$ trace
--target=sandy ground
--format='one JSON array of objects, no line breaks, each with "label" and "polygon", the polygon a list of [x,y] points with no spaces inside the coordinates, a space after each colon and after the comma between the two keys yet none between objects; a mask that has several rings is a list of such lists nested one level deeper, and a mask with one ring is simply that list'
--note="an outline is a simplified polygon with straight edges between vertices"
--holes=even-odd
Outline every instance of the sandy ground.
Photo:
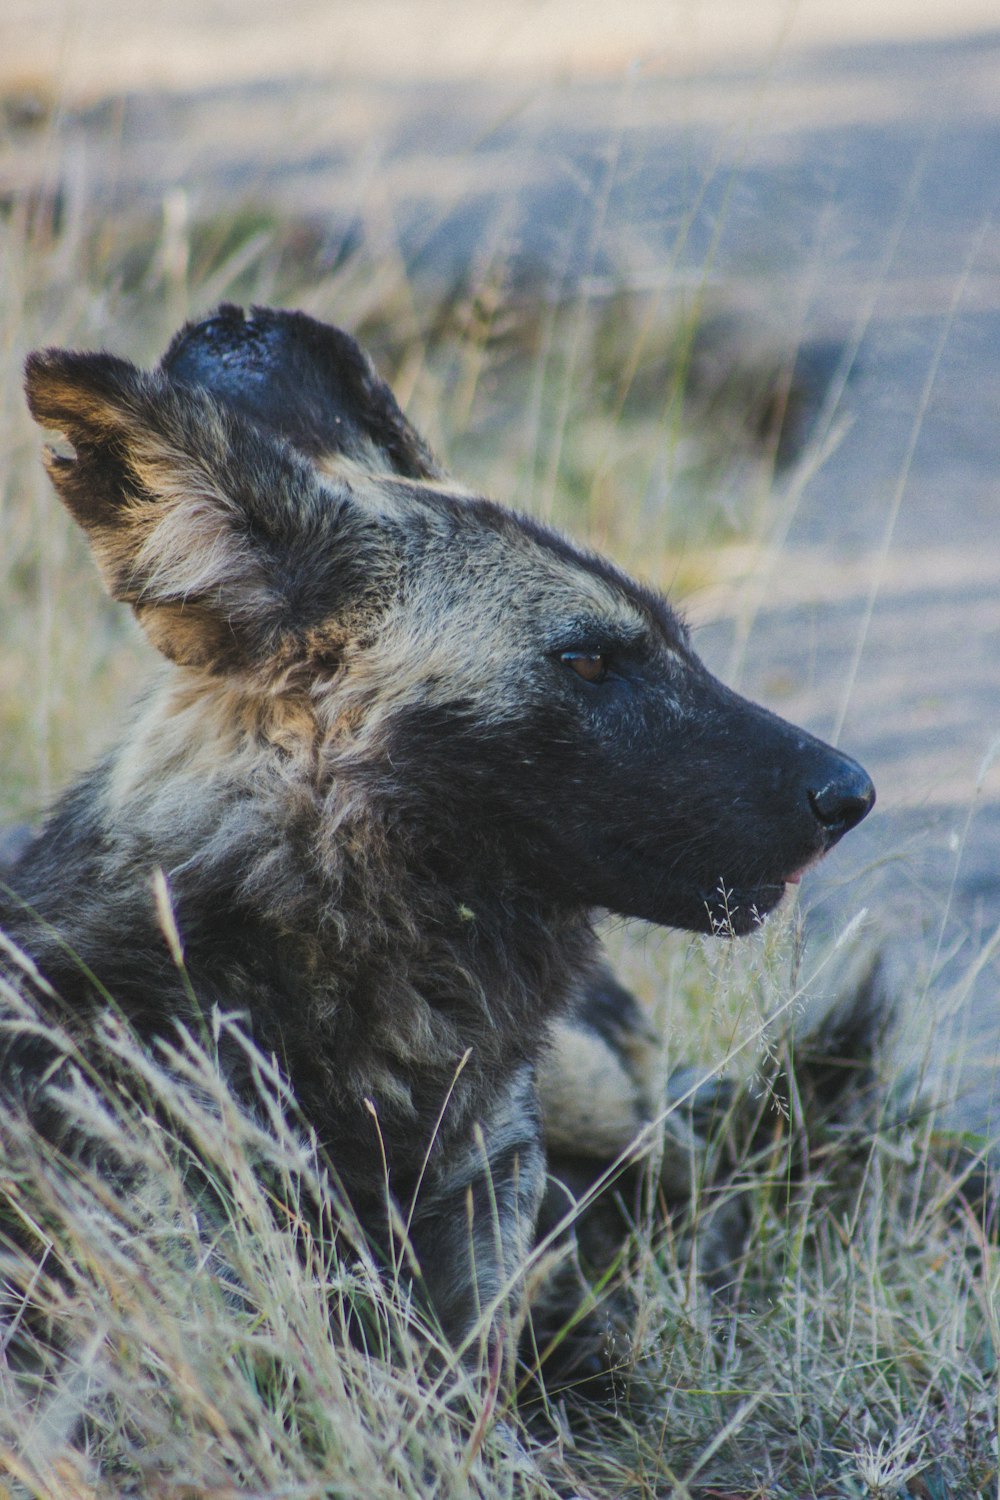
[{"label": "sandy ground", "polygon": [[961,36],[1000,27],[996,0],[696,0],[498,0],[286,0],[281,6],[266,0],[114,0],[5,0],[0,19],[0,83],[40,78],[69,100],[127,89],[204,87],[268,76],[359,77],[384,80],[421,80],[508,76],[537,81],[577,74],[608,77],[630,67],[670,74],[700,72],[723,63],[764,64],[776,53],[801,48]]}]

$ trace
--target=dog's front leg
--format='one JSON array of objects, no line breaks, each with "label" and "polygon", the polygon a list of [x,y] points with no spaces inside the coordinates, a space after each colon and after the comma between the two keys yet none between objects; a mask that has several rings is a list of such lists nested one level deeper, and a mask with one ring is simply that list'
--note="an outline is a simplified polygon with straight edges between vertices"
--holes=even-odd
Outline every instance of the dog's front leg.
[{"label": "dog's front leg", "polygon": [[532,1071],[522,1068],[460,1147],[443,1150],[427,1172],[411,1223],[410,1235],[432,1307],[447,1337],[457,1347],[465,1346],[468,1360],[491,1371],[510,1370],[522,1319],[522,1273],[533,1239],[545,1181],[545,1162],[539,1110]]}]

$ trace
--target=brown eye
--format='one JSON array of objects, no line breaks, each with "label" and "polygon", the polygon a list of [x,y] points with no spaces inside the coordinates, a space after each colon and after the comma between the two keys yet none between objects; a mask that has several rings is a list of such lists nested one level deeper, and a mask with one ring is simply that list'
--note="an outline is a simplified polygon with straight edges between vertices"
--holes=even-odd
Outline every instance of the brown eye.
[{"label": "brown eye", "polygon": [[592,684],[599,684],[605,681],[608,675],[608,658],[602,653],[591,653],[576,651],[567,651],[560,654],[560,661],[571,669],[583,680]]}]

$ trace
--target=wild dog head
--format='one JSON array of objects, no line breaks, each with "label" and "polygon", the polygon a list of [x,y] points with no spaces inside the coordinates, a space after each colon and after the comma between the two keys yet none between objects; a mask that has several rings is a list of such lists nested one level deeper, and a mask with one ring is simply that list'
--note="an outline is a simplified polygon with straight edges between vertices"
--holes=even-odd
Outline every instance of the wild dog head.
[{"label": "wild dog head", "polygon": [[87,533],[111,593],[131,605],[156,646],[207,693],[225,686],[262,705],[297,704],[297,733],[308,739],[321,816],[337,821],[337,789],[349,782],[429,874],[460,889],[551,909],[595,907],[697,930],[747,931],[778,903],[787,885],[869,812],[875,793],[856,762],[728,690],[701,666],[681,621],[661,597],[536,522],[451,486],[359,349],[346,335],[298,314],[226,308],[209,321],[181,331],[158,370],[148,375],[111,356],[47,351],[28,362],[28,397],[37,420],[66,434],[76,453],[48,459],[55,488]]}]

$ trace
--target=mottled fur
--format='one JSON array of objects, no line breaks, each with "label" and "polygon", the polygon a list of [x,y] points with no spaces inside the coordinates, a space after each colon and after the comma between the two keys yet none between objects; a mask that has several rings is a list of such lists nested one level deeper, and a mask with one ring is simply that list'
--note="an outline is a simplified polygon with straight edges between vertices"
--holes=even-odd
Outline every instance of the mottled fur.
[{"label": "mottled fur", "polygon": [[[110,594],[128,604],[168,663],[118,748],[65,796],[19,862],[0,919],[84,1027],[106,990],[143,1035],[154,1036],[215,1006],[242,1013],[259,1046],[275,1053],[363,1223],[387,1252],[393,1216],[408,1228],[432,1303],[451,1339],[465,1340],[485,1308],[500,1329],[544,1194],[545,1156],[535,1077],[555,1021],[589,985],[596,959],[589,915],[595,906],[689,928],[747,931],[780,899],[786,884],[869,810],[871,783],[852,761],[728,691],[701,667],[681,623],[660,597],[531,520],[451,487],[353,340],[300,315],[228,308],[179,334],[158,370],[146,374],[112,355],[47,351],[28,360],[27,392],[36,419],[68,436],[75,453],[47,459],[56,491],[86,533]],[[188,975],[178,973],[153,899],[153,871],[165,872]],[[36,1109],[44,1093],[43,1060],[20,1052],[7,1068]],[[642,1114],[625,1106],[613,1129],[625,1137]],[[227,1060],[239,1088],[243,1061]]]}]

